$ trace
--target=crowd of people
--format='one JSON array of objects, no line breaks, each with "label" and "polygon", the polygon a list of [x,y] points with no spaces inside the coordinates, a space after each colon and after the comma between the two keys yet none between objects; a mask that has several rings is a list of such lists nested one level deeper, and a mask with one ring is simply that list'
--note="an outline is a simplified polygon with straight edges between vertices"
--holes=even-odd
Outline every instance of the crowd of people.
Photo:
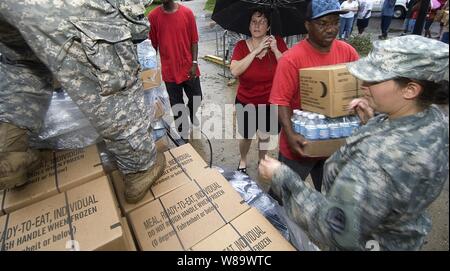
[{"label": "crowd of people", "polygon": [[[269,192],[285,209],[289,217],[301,227],[315,243],[333,250],[364,250],[367,242],[375,240],[382,250],[419,250],[431,228],[431,221],[425,210],[437,198],[448,178],[448,119],[435,104],[448,105],[448,79],[449,49],[447,44],[430,38],[430,26],[449,5],[441,2],[439,9],[430,9],[424,36],[410,35],[388,38],[387,34],[396,0],[384,0],[382,14],[380,40],[373,43],[373,49],[368,56],[361,58],[353,47],[344,40],[350,37],[355,17],[360,35],[368,25],[372,9],[370,0],[346,0],[341,4],[336,0],[310,0],[304,17],[308,36],[289,49],[282,38],[270,34],[271,16],[265,9],[255,9],[247,21],[251,36],[238,42],[233,51],[230,71],[239,81],[235,102],[238,122],[240,159],[236,169],[246,174],[248,150],[256,133],[259,143],[264,143],[267,133],[279,134],[279,159],[268,157],[264,148],[259,148],[259,175],[272,181]],[[165,157],[155,149],[151,133],[152,117],[144,105],[143,90],[134,44],[148,37],[160,56],[162,76],[173,108],[182,108],[173,115],[180,122],[177,128],[184,140],[189,138],[186,127],[199,123],[195,115],[202,97],[199,68],[197,59],[199,39],[194,15],[190,9],[172,0],[161,0],[162,4],[144,17],[144,4],[124,1],[116,5],[108,1],[92,0],[92,7],[72,0],[61,6],[54,0],[43,3],[6,0],[0,3],[0,190],[24,185],[26,174],[39,162],[39,151],[29,148],[28,137],[30,132],[39,130],[51,97],[53,79],[57,79],[103,138],[124,177],[126,200],[131,203],[139,202],[153,183],[164,171]],[[364,125],[346,139],[346,144],[329,157],[310,158],[303,153],[308,141],[293,130],[291,118],[294,110],[300,109],[299,69],[346,63],[350,73],[362,81],[363,96],[350,102],[349,109],[358,116]],[[408,30],[416,17],[412,6],[406,18]],[[257,116],[249,116],[242,108],[253,105]],[[313,179],[314,189],[304,182],[309,175]],[[444,38],[448,33],[448,21],[442,25]],[[189,99],[186,106],[183,100],[183,91]],[[256,123],[261,114],[266,123]]]}]

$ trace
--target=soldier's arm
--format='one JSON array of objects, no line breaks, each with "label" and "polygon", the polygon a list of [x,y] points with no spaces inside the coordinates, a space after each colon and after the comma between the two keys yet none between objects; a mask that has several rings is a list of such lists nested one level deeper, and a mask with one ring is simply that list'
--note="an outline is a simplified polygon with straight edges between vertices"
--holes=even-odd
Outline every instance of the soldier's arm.
[{"label": "soldier's arm", "polygon": [[297,174],[284,164],[274,172],[272,183],[272,190],[281,197],[288,216],[300,226],[306,232],[313,242],[324,245],[334,249],[355,250],[364,249],[367,240],[363,237],[374,230],[390,211],[391,199],[389,183],[386,179],[386,175],[382,169],[378,168],[374,161],[359,161],[349,164],[339,173],[327,195],[321,194],[304,183]]}]

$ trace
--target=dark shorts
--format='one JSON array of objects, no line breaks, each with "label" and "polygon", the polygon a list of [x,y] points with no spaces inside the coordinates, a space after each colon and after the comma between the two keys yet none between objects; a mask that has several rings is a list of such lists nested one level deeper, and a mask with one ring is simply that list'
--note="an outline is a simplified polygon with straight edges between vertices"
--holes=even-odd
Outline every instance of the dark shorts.
[{"label": "dark shorts", "polygon": [[366,28],[368,26],[369,22],[369,18],[365,18],[367,19],[357,19],[357,27],[360,28]]},{"label": "dark shorts", "polygon": [[432,20],[428,21],[430,20],[426,20],[425,23],[424,29],[427,30],[429,30],[434,21]]},{"label": "dark shorts", "polygon": [[278,110],[276,106],[270,105],[261,105],[255,106],[251,104],[246,104],[241,102],[236,98],[235,102],[236,108],[236,115],[238,127],[238,131],[241,136],[246,139],[252,139],[254,136],[257,130],[264,133],[268,134],[273,135],[279,134],[281,128],[278,122]]}]

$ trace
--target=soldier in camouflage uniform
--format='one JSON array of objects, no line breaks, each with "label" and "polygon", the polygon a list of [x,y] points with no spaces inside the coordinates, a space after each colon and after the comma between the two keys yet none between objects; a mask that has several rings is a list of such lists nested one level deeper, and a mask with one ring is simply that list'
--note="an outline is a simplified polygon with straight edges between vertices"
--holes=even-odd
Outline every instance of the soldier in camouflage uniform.
[{"label": "soldier in camouflage uniform", "polygon": [[139,69],[134,41],[143,40],[148,36],[149,24],[144,12],[145,0],[79,0],[75,1],[49,0],[26,0],[22,1],[2,0],[0,4],[0,101],[0,190],[20,185],[26,180],[26,172],[38,164],[38,151],[28,148],[28,132],[39,132],[51,98],[53,77],[58,81],[104,139],[108,150],[113,154],[121,171],[125,175],[126,197],[129,202],[136,202],[144,196],[150,185],[162,172],[165,164],[163,154],[157,154],[149,129],[152,117],[144,104],[143,87],[138,75]]},{"label": "soldier in camouflage uniform", "polygon": [[[272,189],[282,199],[288,215],[305,230],[313,241],[331,249],[360,250],[367,248],[378,248],[382,250],[419,250],[431,228],[431,221],[425,210],[438,196],[448,178],[448,118],[432,103],[448,104],[448,77],[449,47],[444,43],[415,35],[411,35],[377,42],[368,57],[348,65],[349,71],[363,82],[364,97],[351,102],[362,120],[368,119],[367,123],[346,139],[346,144],[326,161],[324,171],[324,195],[307,186],[289,167],[267,156],[260,164],[260,174],[266,178],[272,178]],[[381,113],[374,117],[373,111]]]}]

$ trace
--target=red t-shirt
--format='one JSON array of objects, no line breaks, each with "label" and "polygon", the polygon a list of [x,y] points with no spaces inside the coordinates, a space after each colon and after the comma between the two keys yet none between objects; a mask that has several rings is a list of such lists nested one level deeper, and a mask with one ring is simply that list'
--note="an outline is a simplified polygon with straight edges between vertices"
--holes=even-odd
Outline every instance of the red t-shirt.
[{"label": "red t-shirt", "polygon": [[[300,109],[299,69],[320,66],[337,64],[359,60],[359,55],[353,47],[346,43],[338,40],[334,41],[328,53],[317,51],[307,40],[303,40],[286,52],[279,61],[273,82],[272,89],[270,95],[269,102],[272,104],[287,106],[293,109]],[[281,130],[279,148],[282,155],[292,160],[301,160],[302,157],[294,155],[290,150],[286,136],[283,129]]]},{"label": "red t-shirt", "polygon": [[[268,101],[277,64],[277,60],[274,54],[270,49],[262,59],[255,57],[254,59],[246,71],[239,76],[239,84],[237,92],[237,99],[243,103],[248,104],[268,104]],[[236,45],[232,56],[232,60],[241,60],[247,56],[250,52],[245,40],[241,40]],[[287,47],[284,41],[281,37],[276,37],[277,46],[280,52],[286,52]]]},{"label": "red t-shirt", "polygon": [[[166,13],[161,6],[153,10],[148,16],[150,23],[150,30],[149,37],[154,48],[159,51],[160,55],[162,70],[162,79],[166,82],[174,82],[178,84],[188,80],[188,74],[193,64],[191,50],[192,44],[198,43],[198,33],[194,15],[190,9],[182,5],[178,4],[178,10],[173,13]],[[197,76],[201,75],[197,67]]]}]

